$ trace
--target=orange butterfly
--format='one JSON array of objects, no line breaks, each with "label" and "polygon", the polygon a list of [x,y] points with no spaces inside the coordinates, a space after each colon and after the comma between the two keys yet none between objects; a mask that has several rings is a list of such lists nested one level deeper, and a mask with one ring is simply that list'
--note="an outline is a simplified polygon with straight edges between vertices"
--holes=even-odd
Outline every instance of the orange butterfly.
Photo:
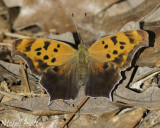
[{"label": "orange butterfly", "polygon": [[79,82],[83,82],[85,89],[85,94],[92,97],[107,97],[111,100],[111,92],[115,85],[120,81],[121,77],[121,72],[131,65],[132,60],[134,55],[139,48],[143,47],[148,46],[148,35],[146,31],[140,30],[132,30],[134,31],[123,32],[108,36],[99,40],[92,44],[90,48],[87,50],[83,44],[79,44],[78,50],[74,48],[68,44],[58,41],[54,40],[42,39],[21,39],[17,40],[12,43],[12,55],[17,55],[23,58],[27,62],[32,73],[37,76],[41,80],[39,82],[50,95],[50,101],[57,99],[62,99],[67,100],[76,98],[78,91],[80,87]]}]

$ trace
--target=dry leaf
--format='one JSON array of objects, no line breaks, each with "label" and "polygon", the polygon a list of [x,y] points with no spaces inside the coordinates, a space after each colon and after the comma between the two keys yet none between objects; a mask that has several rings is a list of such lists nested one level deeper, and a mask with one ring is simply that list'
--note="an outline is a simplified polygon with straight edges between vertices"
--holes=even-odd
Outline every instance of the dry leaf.
[{"label": "dry leaf", "polygon": [[12,110],[2,110],[4,111],[0,113],[0,120],[4,126],[11,127],[18,127],[16,128],[21,127],[26,128],[30,127],[38,122],[38,120],[36,120],[40,117],[39,116],[35,116],[33,115],[20,112],[19,112]]},{"label": "dry leaf", "polygon": [[127,113],[119,114],[116,116],[115,116],[112,118],[106,121],[99,121],[101,122],[93,127],[98,128],[102,127],[101,128],[105,127],[107,128],[111,127],[116,128],[132,128],[136,126],[138,124],[142,117],[144,112],[147,110],[143,108],[137,108],[132,110],[125,112]]},{"label": "dry leaf", "polygon": [[[119,15],[117,15],[113,17],[107,17],[105,18],[101,16],[100,18],[99,14],[97,17],[94,18],[98,21],[96,21],[98,28],[98,30],[103,31],[106,33],[111,33],[119,31],[123,25],[124,25],[130,21],[140,21],[151,12],[158,7],[159,4],[160,6],[160,2],[159,0],[149,1],[151,0],[147,0],[145,1],[141,4],[135,8],[134,8],[129,11]],[[98,20],[101,19],[103,20]]]},{"label": "dry leaf", "polygon": [[[109,34],[111,34],[119,32],[124,25],[131,21],[137,22],[138,23],[142,22],[143,19],[152,12],[160,5],[160,1],[158,0],[153,1],[147,0],[146,0],[138,6],[124,13],[118,15],[112,16],[108,16],[107,11],[105,11],[105,10],[98,14],[94,16],[89,16],[88,15],[86,23],[87,22],[86,26],[78,24],[79,26],[85,33],[83,36],[83,39],[85,43],[89,46],[96,40],[105,36]],[[89,37],[91,38],[88,38]]]},{"label": "dry leaf", "polygon": [[139,57],[138,61],[136,63],[137,65],[142,66],[155,67],[159,67],[160,65],[160,56],[159,54],[160,50],[160,46],[159,48],[160,44],[160,21],[158,21],[156,22],[145,23],[144,25],[144,29],[150,31],[149,34],[150,47],[145,49]]},{"label": "dry leaf", "polygon": [[127,87],[130,83],[133,78],[134,78],[135,71],[136,72],[137,71],[132,69],[131,71],[126,71],[125,74],[126,78],[123,78],[123,80],[121,84],[117,86],[117,88],[114,93],[117,93],[114,96],[114,101],[117,101],[128,104],[129,105],[138,106],[148,108],[155,108],[159,106],[160,104],[160,94],[159,92],[160,90],[158,86],[152,86],[148,88],[148,89],[143,92],[139,93],[135,91],[128,89]]},{"label": "dry leaf", "polygon": [[8,30],[12,29],[11,28],[10,23],[9,25],[8,21],[4,20],[1,16],[0,19],[0,27],[1,31]]},{"label": "dry leaf", "polygon": [[[78,118],[78,115],[74,117],[72,122],[68,125],[71,127],[85,128],[84,127],[84,126],[88,128],[123,128],[132,128],[136,126],[138,124],[142,117],[144,112],[147,110],[143,108],[136,108],[134,109],[125,109],[125,112],[121,114],[115,115],[116,114],[115,111],[109,113],[105,113],[102,115],[95,115],[97,114],[91,115],[80,115]],[[107,115],[109,116],[106,116]]]},{"label": "dry leaf", "polygon": [[[106,0],[100,1],[94,1],[84,0],[80,1],[76,0],[71,2],[70,0],[68,3],[68,0],[63,1],[49,0],[40,1],[38,0],[23,0],[20,2],[16,1],[14,4],[12,1],[13,0],[4,0],[4,1],[8,7],[19,6],[21,7],[21,10],[19,15],[13,25],[13,28],[17,30],[30,26],[34,25],[38,25],[41,29],[47,31],[51,29],[53,29],[58,33],[62,33],[68,31],[75,31],[75,29],[74,24],[72,19],[71,14],[75,12],[76,9],[76,12],[88,12],[94,14],[98,13],[99,12],[103,9],[109,6],[115,2],[120,1],[118,0],[114,0],[104,1]],[[89,3],[89,7],[88,5]]]},{"label": "dry leaf", "polygon": [[153,110],[155,111],[150,111],[147,115],[143,120],[144,121],[140,123],[136,128],[159,128],[160,126],[159,122],[160,124],[160,110]]}]

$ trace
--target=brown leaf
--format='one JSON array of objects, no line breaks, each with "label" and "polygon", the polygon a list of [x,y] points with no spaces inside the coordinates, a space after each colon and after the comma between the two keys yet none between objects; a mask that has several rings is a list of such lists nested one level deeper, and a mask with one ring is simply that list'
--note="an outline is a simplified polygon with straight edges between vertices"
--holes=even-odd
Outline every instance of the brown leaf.
[{"label": "brown leaf", "polygon": [[147,110],[143,108],[137,108],[135,109],[134,109],[125,113],[121,114],[119,114],[116,116],[115,116],[112,118],[106,121],[99,121],[101,122],[97,123],[97,127],[96,125],[93,127],[98,128],[103,127],[110,128],[108,127],[121,128],[132,128],[136,126],[141,119],[143,115],[143,113]]},{"label": "brown leaf", "polygon": [[97,25],[98,26],[102,26],[98,28],[100,29],[98,30],[103,31],[106,33],[111,33],[119,31],[123,25],[124,25],[130,21],[140,21],[151,12],[158,7],[159,4],[160,6],[160,0],[150,1],[151,0],[147,0],[145,1],[141,4],[135,8],[134,8],[129,11],[119,15],[117,15],[113,17],[107,17],[105,18],[101,17],[102,20],[98,20],[100,19],[99,15],[96,17],[95,17]]},{"label": "brown leaf", "polygon": [[159,48],[160,44],[160,21],[156,21],[158,22],[153,22],[145,23],[144,25],[144,29],[150,31],[149,34],[150,47],[145,49],[139,57],[139,58],[136,64],[140,66],[158,67],[160,66],[160,56],[159,54],[160,50],[160,46]]},{"label": "brown leaf", "polygon": [[160,126],[159,121],[160,123],[160,110],[153,110],[155,111],[150,111],[147,115],[143,120],[144,121],[140,123],[137,127],[138,128],[159,128]]},{"label": "brown leaf", "polygon": [[[113,99],[114,97],[114,101],[118,101],[126,104],[134,106],[138,106],[148,108],[155,108],[159,106],[160,104],[160,99],[159,101],[160,94],[159,92],[160,90],[158,86],[151,86],[143,92],[139,93],[136,91],[131,90],[128,88],[127,88],[131,81],[132,80],[134,79],[134,76],[136,76],[140,78],[143,78],[141,77],[145,75],[143,74],[142,76],[142,74],[137,76],[138,72],[137,74],[134,73],[138,70],[135,68],[130,71],[126,71],[125,74],[126,78],[123,79],[122,83],[118,85],[116,90],[113,92],[115,93]],[[143,72],[145,72],[147,73],[152,71],[144,71],[140,70]],[[153,69],[154,72],[157,69]],[[144,70],[147,70],[145,67]]]},{"label": "brown leaf", "polygon": [[[94,16],[91,16],[87,17],[88,22],[86,23],[89,23],[82,27],[82,24],[81,27],[84,31],[85,29],[85,34],[83,38],[84,42],[88,43],[89,46],[96,40],[105,36],[109,34],[111,34],[119,32],[124,25],[131,21],[134,21],[138,23],[142,21],[143,19],[157,8],[160,3],[160,0],[150,1],[151,0],[146,0],[138,6],[124,13],[113,16],[108,16],[107,11],[103,11],[100,13]],[[89,37],[91,38],[88,38]]]},{"label": "brown leaf", "polygon": [[87,114],[83,115],[76,115],[73,119],[71,123],[68,125],[71,127],[83,128],[85,125],[88,128],[123,128],[132,128],[136,126],[138,124],[142,117],[144,112],[147,110],[143,108],[136,108],[134,109],[124,109],[125,112],[121,113],[120,112],[117,116],[116,113],[118,111],[114,111],[109,113],[105,113],[102,115],[96,115],[98,114],[91,115]]},{"label": "brown leaf", "polygon": [[71,14],[72,13],[85,13],[96,14],[103,10],[104,9],[108,7],[114,3],[118,2],[119,1],[121,0],[100,0],[102,1],[96,0],[93,1],[89,0],[80,0],[82,1],[76,0],[72,1],[68,0],[60,0],[61,4],[66,12]]},{"label": "brown leaf", "polygon": [[33,115],[20,112],[19,112],[12,110],[3,110],[2,112],[1,110],[0,116],[0,120],[4,126],[11,127],[24,127],[22,128],[30,127],[38,122],[37,119],[40,117],[38,116]]},{"label": "brown leaf", "polygon": [[[74,29],[70,16],[69,18],[64,11],[63,6],[62,8],[60,4],[58,1],[52,0],[46,0],[41,2],[38,0],[33,0],[35,1],[29,0],[23,0],[22,5],[22,7],[19,15],[13,25],[13,28],[17,30],[33,25],[38,25],[43,30],[55,29],[56,32],[60,32],[60,33],[68,30],[73,31]],[[63,23],[63,27],[62,25]]]},{"label": "brown leaf", "polygon": [[106,0],[100,1],[96,1],[82,0],[80,1],[76,0],[71,2],[71,1],[66,0],[62,1],[50,0],[41,1],[41,2],[38,0],[22,0],[19,4],[17,1],[15,5],[12,1],[12,0],[4,0],[6,4],[8,7],[12,7],[16,5],[19,5],[21,8],[20,14],[19,15],[15,21],[13,25],[13,28],[17,30],[33,25],[37,25],[43,30],[47,31],[54,28],[55,32],[62,33],[68,31],[75,31],[75,29],[73,21],[71,17],[71,15],[75,10],[79,12],[89,12],[93,14],[97,13],[103,9],[109,6],[115,2],[120,1],[118,0],[114,0],[104,1]]},{"label": "brown leaf", "polygon": [[10,30],[11,28],[10,24],[5,20],[1,17],[0,18],[0,29],[3,30]]}]

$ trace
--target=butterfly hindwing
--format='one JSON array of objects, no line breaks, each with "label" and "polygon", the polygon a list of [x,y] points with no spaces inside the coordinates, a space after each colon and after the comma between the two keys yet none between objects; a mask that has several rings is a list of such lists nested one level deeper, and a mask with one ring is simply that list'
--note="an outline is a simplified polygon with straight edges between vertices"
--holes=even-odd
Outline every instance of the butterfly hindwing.
[{"label": "butterfly hindwing", "polygon": [[72,68],[76,67],[74,66],[73,65],[71,69],[71,66],[69,64],[70,63],[65,64],[60,66],[51,67],[45,72],[43,74],[40,80],[40,84],[44,87],[49,94],[50,96],[50,102],[57,99],[69,100],[70,99],[75,99],[76,95],[77,97],[78,90],[78,86],[74,84],[72,77],[74,73],[75,70],[73,69]]},{"label": "butterfly hindwing", "polygon": [[103,96],[104,97],[109,97],[107,98],[111,99],[111,93],[110,93],[113,88],[119,81],[121,79],[120,70],[117,66],[111,63],[103,62],[105,63],[95,62],[95,61],[88,64],[90,65],[89,72],[89,79],[87,84],[86,87],[85,91],[86,95],[88,95],[94,97],[99,97]]}]

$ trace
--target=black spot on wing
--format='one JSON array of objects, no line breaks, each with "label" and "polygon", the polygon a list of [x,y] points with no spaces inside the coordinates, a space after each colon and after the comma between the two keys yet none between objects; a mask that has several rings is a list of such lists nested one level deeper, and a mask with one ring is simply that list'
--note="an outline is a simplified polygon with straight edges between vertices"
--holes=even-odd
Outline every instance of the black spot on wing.
[{"label": "black spot on wing", "polygon": [[133,44],[134,43],[134,39],[133,38],[129,38],[130,43]]},{"label": "black spot on wing", "polygon": [[52,58],[51,63],[52,61],[52,63],[56,61],[56,58]]},{"label": "black spot on wing", "polygon": [[58,66],[56,66],[52,69],[56,72],[58,72],[59,71]]},{"label": "black spot on wing", "polygon": [[54,48],[53,52],[54,50],[54,52],[58,52],[58,49]]},{"label": "black spot on wing", "polygon": [[57,44],[57,48],[60,48],[60,44]]},{"label": "black spot on wing", "polygon": [[110,54],[106,54],[107,59],[108,58],[111,58]]},{"label": "black spot on wing", "polygon": [[35,51],[39,51],[43,48],[36,48]]},{"label": "black spot on wing", "polygon": [[115,50],[114,49],[113,54],[118,54],[118,52],[119,51]]},{"label": "black spot on wing", "polygon": [[104,47],[105,49],[108,48],[108,45],[105,45]]},{"label": "black spot on wing", "polygon": [[103,42],[102,40],[102,44],[105,44],[104,40]]},{"label": "black spot on wing", "polygon": [[120,46],[120,49],[124,49],[124,46]]},{"label": "black spot on wing", "polygon": [[33,43],[34,43],[36,39],[31,39],[29,40],[31,41],[27,42],[24,52],[27,52],[31,50],[31,47]]},{"label": "black spot on wing", "polygon": [[36,60],[38,63],[37,67],[43,71],[50,66],[48,64],[43,62],[44,61],[37,59],[39,60]]},{"label": "black spot on wing", "polygon": [[123,61],[123,54],[121,54],[112,61],[115,62],[117,64],[121,64]]},{"label": "black spot on wing", "polygon": [[16,47],[22,42],[22,39],[17,39],[19,40],[15,40],[12,45],[14,45],[16,49]]},{"label": "black spot on wing", "polygon": [[44,44],[43,48],[46,50],[47,50],[50,44],[50,42],[49,41],[45,41]]},{"label": "black spot on wing", "polygon": [[130,32],[125,32],[124,34],[128,37],[131,44],[134,43],[134,39],[132,37],[132,33]]},{"label": "black spot on wing", "polygon": [[104,69],[108,68],[108,66],[109,68],[108,63],[104,63],[103,66]]},{"label": "black spot on wing", "polygon": [[41,56],[41,52],[37,52],[38,57],[40,54]]},{"label": "black spot on wing", "polygon": [[110,38],[113,42],[115,46],[116,45],[118,41],[117,40],[117,36],[114,36]]},{"label": "black spot on wing", "polygon": [[50,58],[46,55],[42,58],[45,60],[49,59]]},{"label": "black spot on wing", "polygon": [[126,43],[124,42],[118,42],[122,45],[126,45]]}]

